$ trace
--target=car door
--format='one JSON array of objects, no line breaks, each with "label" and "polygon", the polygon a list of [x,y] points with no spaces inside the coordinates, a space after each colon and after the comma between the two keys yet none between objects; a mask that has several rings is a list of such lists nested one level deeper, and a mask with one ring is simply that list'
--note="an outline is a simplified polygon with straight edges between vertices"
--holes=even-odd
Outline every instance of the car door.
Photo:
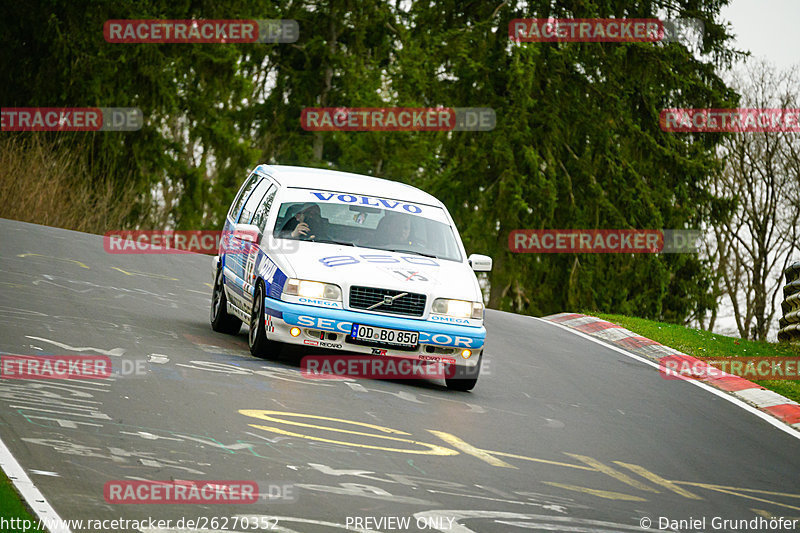
[{"label": "car door", "polygon": [[242,205],[239,210],[235,204],[231,211],[234,216],[227,234],[230,251],[225,254],[223,266],[223,274],[226,279],[227,294],[230,301],[243,311],[249,312],[249,308],[252,291],[252,284],[246,283],[245,272],[245,265],[251,249],[255,247],[235,236],[233,232],[236,224],[249,223],[265,193],[274,185],[268,177],[258,174],[254,174],[255,178],[248,182],[243,190],[242,197],[236,202]]},{"label": "car door", "polygon": [[[265,240],[272,236],[265,235],[266,224],[277,190],[277,186],[269,180],[264,181],[270,181],[269,186],[259,202],[258,206],[246,223],[258,226],[261,237],[258,242],[246,247],[246,254],[243,254],[244,262],[243,281],[244,297],[249,308],[252,304],[252,300],[255,290],[256,269],[259,261],[267,260],[265,246],[260,245],[266,242]],[[245,207],[244,215],[247,210]]]}]

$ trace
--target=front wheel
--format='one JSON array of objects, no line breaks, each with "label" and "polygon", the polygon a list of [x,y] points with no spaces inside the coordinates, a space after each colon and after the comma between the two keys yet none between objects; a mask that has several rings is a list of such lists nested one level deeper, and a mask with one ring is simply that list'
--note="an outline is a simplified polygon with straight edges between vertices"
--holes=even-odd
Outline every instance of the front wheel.
[{"label": "front wheel", "polygon": [[248,343],[251,354],[257,357],[263,357],[268,354],[274,356],[279,352],[280,344],[276,342],[268,340],[266,333],[265,324],[264,292],[263,286],[259,283],[256,287],[251,311],[249,324],[250,330],[248,337]]},{"label": "front wheel", "polygon": [[447,389],[459,391],[471,391],[475,386],[479,376],[482,360],[482,355],[475,367],[469,369],[457,367],[454,376],[445,378]]},{"label": "front wheel", "polygon": [[220,267],[216,277],[212,293],[212,299],[210,315],[210,319],[213,330],[221,333],[234,334],[238,333],[241,327],[242,321],[233,315],[228,314],[227,309],[227,299],[223,285],[223,277],[222,270]]}]

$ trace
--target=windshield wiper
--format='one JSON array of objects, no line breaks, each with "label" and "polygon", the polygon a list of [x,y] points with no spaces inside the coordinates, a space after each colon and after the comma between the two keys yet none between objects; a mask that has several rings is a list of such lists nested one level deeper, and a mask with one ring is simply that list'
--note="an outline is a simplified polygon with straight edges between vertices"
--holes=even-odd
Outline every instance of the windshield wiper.
[{"label": "windshield wiper", "polygon": [[353,242],[339,241],[331,239],[316,239],[312,241],[309,242],[335,244],[355,247],[356,246]]},{"label": "windshield wiper", "polygon": [[438,256],[431,254],[421,252],[412,250],[400,249],[391,249],[387,251],[389,251],[399,253],[410,253],[426,257],[433,258],[438,258]]}]

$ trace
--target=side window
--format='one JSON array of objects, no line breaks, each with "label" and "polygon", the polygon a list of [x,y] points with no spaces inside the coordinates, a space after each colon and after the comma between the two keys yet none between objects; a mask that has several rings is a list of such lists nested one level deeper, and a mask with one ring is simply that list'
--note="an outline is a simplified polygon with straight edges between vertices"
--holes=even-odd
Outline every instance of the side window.
[{"label": "side window", "polygon": [[269,190],[260,204],[253,217],[251,223],[258,226],[262,235],[264,234],[266,222],[274,199],[278,188],[273,185]]},{"label": "side window", "polygon": [[272,183],[266,178],[260,181],[246,202],[237,223],[250,223],[253,215],[256,209],[259,205],[267,190]]},{"label": "side window", "polygon": [[254,172],[248,178],[245,184],[240,191],[239,195],[234,202],[229,213],[229,215],[232,219],[237,220],[237,216],[245,201],[249,196],[251,192],[258,182],[262,177]]}]

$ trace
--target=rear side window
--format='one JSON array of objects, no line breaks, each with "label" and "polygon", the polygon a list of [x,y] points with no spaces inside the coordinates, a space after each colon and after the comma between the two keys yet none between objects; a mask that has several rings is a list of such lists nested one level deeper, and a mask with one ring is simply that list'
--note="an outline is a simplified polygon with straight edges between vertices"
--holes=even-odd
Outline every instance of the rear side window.
[{"label": "rear side window", "polygon": [[258,226],[262,234],[264,233],[267,219],[278,188],[272,185],[264,197],[254,215],[252,219],[251,224]]},{"label": "rear side window", "polygon": [[262,177],[255,173],[252,173],[240,191],[238,196],[234,202],[228,215],[235,220],[245,201],[249,196],[255,186]]},{"label": "rear side window", "polygon": [[253,215],[271,184],[270,180],[264,179],[259,182],[245,203],[238,221],[238,223],[250,223]]}]

